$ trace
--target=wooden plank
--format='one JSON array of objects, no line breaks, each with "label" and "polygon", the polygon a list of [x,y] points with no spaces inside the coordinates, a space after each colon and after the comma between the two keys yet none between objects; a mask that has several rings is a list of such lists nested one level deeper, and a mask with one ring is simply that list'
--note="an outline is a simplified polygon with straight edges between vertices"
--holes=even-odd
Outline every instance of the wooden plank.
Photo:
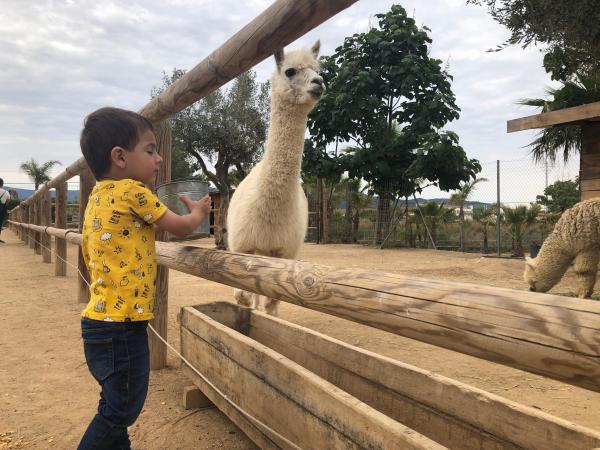
[{"label": "wooden plank", "polygon": [[594,178],[596,179],[581,180],[581,190],[584,191],[600,190],[600,178]]},{"label": "wooden plank", "polygon": [[[552,450],[571,449],[588,449],[600,446],[600,433],[574,424],[484,391],[427,371],[347,344],[314,331],[253,310],[251,314],[248,336],[289,358],[385,414],[448,448],[474,449],[502,449],[519,448]],[[203,306],[199,309],[212,317],[211,313]],[[229,308],[243,308],[229,304]]]},{"label": "wooden plank", "polygon": [[142,108],[139,112],[153,122],[160,122],[202,98],[265,59],[333,16],[353,4],[357,0],[277,0],[243,28],[166,90]]},{"label": "wooden plank", "polygon": [[[210,380],[246,411],[303,449],[321,448],[325,442],[328,449],[366,448],[373,449],[439,449],[443,447],[389,418],[281,355],[243,335],[209,318],[192,307],[185,307],[181,312],[182,348],[184,356],[203,371]],[[204,393],[219,406],[209,393]]]},{"label": "wooden plank", "polygon": [[533,115],[517,119],[507,121],[507,131],[508,133],[530,129],[539,128],[543,128],[555,125],[574,125],[589,120],[600,120],[600,101],[592,103],[545,113]]},{"label": "wooden plank", "polygon": [[[25,205],[22,211],[23,212],[22,217],[22,221],[25,223],[29,223],[29,215],[30,207],[26,205]],[[21,237],[24,243],[27,245],[29,244],[29,235],[28,230],[23,230]]]},{"label": "wooden plank", "polygon": [[[156,276],[154,311],[154,318],[151,322],[152,326],[160,336],[167,340],[168,328],[168,292],[169,270],[166,266],[158,266]],[[171,147],[172,136],[170,123],[168,120],[161,123],[155,127],[155,132],[157,143],[157,151],[163,159],[156,181],[156,185],[169,182],[171,181],[171,162],[172,158]],[[158,370],[167,366],[167,347],[152,331],[149,335],[150,364],[151,370]],[[167,232],[156,231],[156,241],[165,241],[167,237]]]},{"label": "wooden plank", "polygon": [[[56,187],[55,219],[55,227],[58,228],[66,229],[67,225],[67,205],[68,185],[66,181]],[[66,264],[67,254],[67,246],[66,240],[56,237],[55,240],[56,251],[55,268],[55,276],[66,276],[67,270]]]},{"label": "wooden plank", "polygon": [[[81,232],[83,227],[85,211],[89,198],[91,192],[95,183],[95,179],[87,164],[81,169],[79,174],[80,178],[80,191],[79,214],[79,232]],[[83,253],[81,248],[78,249],[78,270],[82,276],[77,277],[78,287],[78,303],[87,303],[89,300],[89,290],[88,283],[90,283],[90,276],[83,257]]]},{"label": "wooden plank", "polygon": [[591,300],[573,299],[560,296],[438,280],[431,280],[397,274],[348,268],[342,269],[304,262],[207,249],[173,243],[157,243],[158,263],[179,271],[361,323],[400,335],[512,367],[553,378],[595,391],[600,391],[600,303]]},{"label": "wooden plank", "polygon": [[580,201],[581,201],[600,198],[600,190],[590,190],[586,191],[581,191]]},{"label": "wooden plank", "polygon": [[[34,223],[39,226],[43,225],[42,224],[42,200],[41,196],[36,199],[34,203],[35,207],[35,214]],[[41,255],[41,238],[43,231],[36,231],[34,234],[34,251],[36,255]]]},{"label": "wooden plank", "polygon": [[[41,197],[40,201],[41,205],[41,211],[40,218],[42,226],[49,226],[52,224],[51,215],[51,196],[50,191],[46,191]],[[45,263],[51,263],[52,261],[51,236],[46,233],[41,233],[41,249],[43,261]]]}]

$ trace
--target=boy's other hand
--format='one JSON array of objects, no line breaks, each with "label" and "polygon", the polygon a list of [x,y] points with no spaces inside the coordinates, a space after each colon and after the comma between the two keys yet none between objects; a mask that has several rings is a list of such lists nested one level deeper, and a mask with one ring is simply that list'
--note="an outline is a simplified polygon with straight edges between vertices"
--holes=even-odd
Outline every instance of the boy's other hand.
[{"label": "boy's other hand", "polygon": [[209,194],[207,194],[199,200],[195,201],[184,195],[178,195],[179,199],[186,205],[191,212],[195,212],[199,213],[204,217],[210,213],[211,207],[211,200]]}]

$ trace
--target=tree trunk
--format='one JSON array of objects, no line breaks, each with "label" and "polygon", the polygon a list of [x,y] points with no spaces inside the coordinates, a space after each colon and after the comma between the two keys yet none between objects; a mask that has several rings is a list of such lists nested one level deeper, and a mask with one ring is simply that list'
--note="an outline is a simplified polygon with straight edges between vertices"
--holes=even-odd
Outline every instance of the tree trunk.
[{"label": "tree trunk", "polygon": [[409,218],[409,214],[408,197],[405,197],[405,212],[404,210],[405,216],[405,245],[408,247],[412,247],[412,226],[410,223]]},{"label": "tree trunk", "polygon": [[460,206],[459,219],[459,223],[460,243],[460,251],[463,252],[465,251],[464,244],[464,214],[463,205]]},{"label": "tree trunk", "polygon": [[216,167],[216,174],[219,180],[217,187],[219,189],[220,197],[220,202],[218,222],[217,226],[218,228],[218,235],[215,241],[215,245],[217,249],[223,250],[227,249],[227,229],[226,229],[228,209],[230,201],[229,185],[228,178],[228,167]]},{"label": "tree trunk", "polygon": [[358,232],[360,220],[360,210],[357,209],[354,214],[352,224],[352,230],[351,239],[353,243],[357,243],[358,239]]},{"label": "tree trunk", "polygon": [[326,183],[321,180],[322,210],[321,212],[322,216],[322,243],[325,244],[329,243],[329,191],[326,185]]},{"label": "tree trunk", "polygon": [[345,217],[346,225],[344,235],[342,238],[342,242],[353,242],[353,214],[352,193],[350,190],[349,184],[346,187],[346,204]]},{"label": "tree trunk", "polygon": [[488,254],[489,249],[488,242],[488,233],[487,226],[488,225],[484,224],[483,229],[483,235],[484,239],[483,246],[483,252],[484,254]]},{"label": "tree trunk", "polygon": [[376,231],[376,235],[375,244],[380,245],[383,241],[386,231],[388,225],[389,227],[390,219],[390,209],[389,207],[391,199],[391,194],[388,189],[385,188],[379,192],[379,200],[377,210]]},{"label": "tree trunk", "polygon": [[523,257],[524,256],[524,252],[522,242],[521,228],[517,228],[515,234],[515,256],[519,257]]}]

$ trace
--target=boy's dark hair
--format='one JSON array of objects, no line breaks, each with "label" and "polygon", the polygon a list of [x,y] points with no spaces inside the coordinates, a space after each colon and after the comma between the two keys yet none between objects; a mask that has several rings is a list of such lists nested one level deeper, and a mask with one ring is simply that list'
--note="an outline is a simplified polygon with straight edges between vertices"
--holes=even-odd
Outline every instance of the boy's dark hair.
[{"label": "boy's dark hair", "polygon": [[147,130],[153,131],[152,123],[144,117],[132,111],[111,107],[104,107],[86,116],[80,138],[80,147],[87,163],[96,179],[100,179],[111,167],[111,151],[116,145],[128,150],[132,150],[137,145],[141,133]]},{"label": "boy's dark hair", "polygon": [[3,187],[4,182],[2,178],[0,178],[0,187]]}]

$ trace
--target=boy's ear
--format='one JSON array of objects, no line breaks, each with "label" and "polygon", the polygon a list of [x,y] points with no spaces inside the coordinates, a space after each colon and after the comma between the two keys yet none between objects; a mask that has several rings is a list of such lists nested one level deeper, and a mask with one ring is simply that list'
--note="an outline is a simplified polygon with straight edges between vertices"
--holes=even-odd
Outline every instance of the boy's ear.
[{"label": "boy's ear", "polygon": [[125,155],[127,151],[121,147],[119,146],[115,146],[111,151],[110,155],[111,157],[111,163],[118,167],[122,169],[126,167],[126,162]]}]

